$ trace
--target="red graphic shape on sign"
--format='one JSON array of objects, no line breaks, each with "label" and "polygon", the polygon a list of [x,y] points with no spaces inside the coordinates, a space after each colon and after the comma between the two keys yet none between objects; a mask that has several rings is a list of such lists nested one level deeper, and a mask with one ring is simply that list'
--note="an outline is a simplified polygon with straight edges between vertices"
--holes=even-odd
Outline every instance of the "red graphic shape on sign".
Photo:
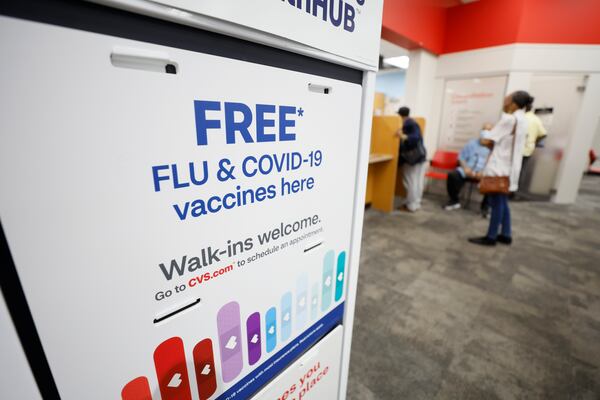
[{"label": "red graphic shape on sign", "polygon": [[207,400],[210,396],[214,394],[217,388],[217,383],[214,362],[213,347],[211,339],[205,339],[196,344],[193,350],[193,357],[197,382],[199,395],[199,400]]},{"label": "red graphic shape on sign", "polygon": [[154,352],[154,361],[162,400],[191,400],[191,394],[188,374],[184,351],[184,347],[182,339],[178,337],[173,337],[161,343]]},{"label": "red graphic shape on sign", "polygon": [[132,380],[123,387],[121,394],[122,400],[152,400],[151,393],[147,377],[142,376]]}]

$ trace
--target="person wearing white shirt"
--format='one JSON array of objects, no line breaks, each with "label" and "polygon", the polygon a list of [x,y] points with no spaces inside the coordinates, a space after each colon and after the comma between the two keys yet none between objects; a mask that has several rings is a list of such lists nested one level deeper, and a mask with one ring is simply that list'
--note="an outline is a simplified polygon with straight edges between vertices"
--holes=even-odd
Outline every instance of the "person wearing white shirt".
[{"label": "person wearing white shirt", "polygon": [[[526,91],[517,91],[506,97],[501,118],[492,130],[488,138],[492,144],[492,151],[483,172],[483,176],[508,176],[510,181],[510,192],[517,192],[520,172],[522,164],[522,156],[528,129],[524,109],[530,102],[531,97]],[[488,200],[491,207],[491,214],[489,227],[486,236],[468,239],[472,243],[480,245],[493,246],[498,242],[509,245],[512,241],[511,220],[507,194],[495,193],[488,195]]]}]

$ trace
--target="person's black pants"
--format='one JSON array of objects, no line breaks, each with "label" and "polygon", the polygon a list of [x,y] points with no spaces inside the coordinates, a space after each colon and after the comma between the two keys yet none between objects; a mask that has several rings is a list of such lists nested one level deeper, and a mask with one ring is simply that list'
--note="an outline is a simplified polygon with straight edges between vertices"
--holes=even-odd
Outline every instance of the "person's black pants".
[{"label": "person's black pants", "polygon": [[525,179],[527,175],[527,167],[529,162],[531,158],[531,156],[523,156],[522,161],[522,165],[519,178],[519,184],[518,191],[522,193],[526,192],[525,183]]},{"label": "person's black pants", "polygon": [[[450,198],[450,203],[453,204],[459,203],[460,199],[459,198],[461,189],[467,181],[457,170],[448,173],[447,184],[447,191]],[[481,203],[481,211],[485,212],[490,208],[488,196],[484,196]]]},{"label": "person's black pants", "polygon": [[459,198],[460,192],[466,181],[466,179],[456,170],[448,173],[447,182],[447,191],[450,198],[450,203],[452,204],[459,203]]},{"label": "person's black pants", "polygon": [[487,214],[487,213],[491,206],[490,205],[490,200],[488,196],[489,195],[484,195],[481,203],[480,208],[482,213]]}]

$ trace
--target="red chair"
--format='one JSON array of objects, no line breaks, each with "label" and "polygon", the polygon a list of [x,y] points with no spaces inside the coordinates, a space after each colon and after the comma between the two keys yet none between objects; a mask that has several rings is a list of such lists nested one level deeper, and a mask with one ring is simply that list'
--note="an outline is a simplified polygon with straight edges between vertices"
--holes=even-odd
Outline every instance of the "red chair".
[{"label": "red chair", "polygon": [[[436,180],[447,180],[448,174],[450,172],[457,168],[459,153],[451,151],[437,150],[434,155],[433,159],[431,161],[431,166],[425,175],[428,178]],[[468,181],[470,185],[466,204],[464,205],[467,209],[470,204],[473,187],[478,182],[470,179]]]},{"label": "red chair", "polygon": [[456,168],[458,164],[458,158],[459,154],[457,152],[449,151],[437,150],[434,155],[433,159],[431,161],[431,168],[427,172],[425,176],[428,178],[439,180],[447,180],[448,173]]}]

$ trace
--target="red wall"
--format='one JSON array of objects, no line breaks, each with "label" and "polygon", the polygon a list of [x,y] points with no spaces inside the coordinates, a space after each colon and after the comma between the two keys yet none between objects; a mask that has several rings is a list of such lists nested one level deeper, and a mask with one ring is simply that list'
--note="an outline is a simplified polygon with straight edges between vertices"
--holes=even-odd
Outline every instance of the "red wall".
[{"label": "red wall", "polygon": [[385,0],[383,20],[382,37],[409,49],[424,48],[435,54],[441,54],[515,43],[600,44],[600,0],[481,0],[467,4],[449,8],[434,6],[435,2],[425,2],[421,0]]},{"label": "red wall", "polygon": [[441,53],[443,49],[443,42],[446,12],[446,9],[426,4],[421,0],[385,0],[384,5],[382,33],[383,38],[408,49],[424,48],[435,54]]},{"label": "red wall", "polygon": [[600,44],[600,0],[526,0],[519,33],[518,42],[525,43],[550,43],[573,44]]},{"label": "red wall", "polygon": [[480,0],[480,1],[455,7],[449,8],[447,12],[447,18],[445,28],[445,38],[442,53],[454,52],[517,42],[524,0]]}]

